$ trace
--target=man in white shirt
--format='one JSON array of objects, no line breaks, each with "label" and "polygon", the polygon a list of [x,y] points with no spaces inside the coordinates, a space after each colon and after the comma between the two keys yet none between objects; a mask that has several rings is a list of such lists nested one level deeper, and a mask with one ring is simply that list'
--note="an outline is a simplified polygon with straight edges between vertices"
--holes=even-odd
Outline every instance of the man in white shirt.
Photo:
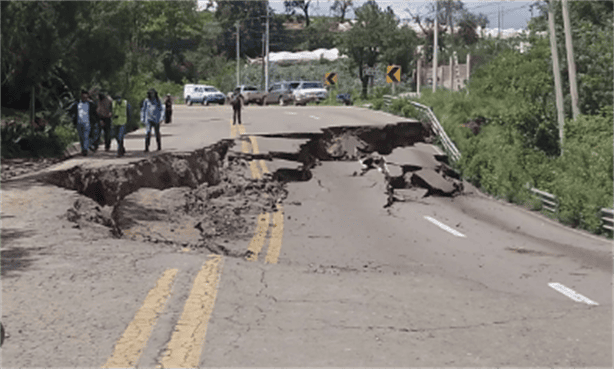
[{"label": "man in white shirt", "polygon": [[89,98],[89,94],[86,90],[82,90],[80,100],[75,101],[69,110],[69,114],[72,116],[73,122],[77,130],[79,137],[83,156],[87,156],[89,147],[89,137],[92,124],[97,124],[98,120],[96,110],[96,106]]}]

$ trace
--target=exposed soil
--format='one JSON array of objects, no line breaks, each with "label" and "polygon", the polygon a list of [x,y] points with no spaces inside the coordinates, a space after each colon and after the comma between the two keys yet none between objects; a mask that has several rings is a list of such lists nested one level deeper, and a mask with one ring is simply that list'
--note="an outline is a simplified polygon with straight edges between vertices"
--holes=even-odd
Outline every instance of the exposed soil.
[{"label": "exposed soil", "polygon": [[285,198],[286,192],[281,183],[275,181],[250,179],[246,177],[248,163],[242,158],[229,155],[223,162],[223,168],[213,185],[206,181],[195,188],[182,186],[160,189],[142,187],[118,201],[112,206],[101,205],[91,199],[83,198],[76,201],[65,215],[79,227],[90,227],[94,230],[105,232],[110,236],[170,245],[178,247],[205,248],[212,252],[239,257],[246,256],[245,248],[231,240],[250,239],[257,217],[262,212],[271,211]]}]

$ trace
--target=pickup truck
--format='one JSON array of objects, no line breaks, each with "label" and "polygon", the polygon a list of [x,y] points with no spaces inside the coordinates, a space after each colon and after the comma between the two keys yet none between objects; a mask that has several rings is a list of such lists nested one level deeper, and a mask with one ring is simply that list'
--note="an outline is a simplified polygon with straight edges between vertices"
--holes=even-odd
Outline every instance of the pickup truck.
[{"label": "pickup truck", "polygon": [[238,94],[241,100],[243,105],[248,105],[251,103],[255,103],[260,105],[264,105],[264,100],[266,93],[260,91],[255,87],[246,85],[237,86],[232,92],[236,95]]}]

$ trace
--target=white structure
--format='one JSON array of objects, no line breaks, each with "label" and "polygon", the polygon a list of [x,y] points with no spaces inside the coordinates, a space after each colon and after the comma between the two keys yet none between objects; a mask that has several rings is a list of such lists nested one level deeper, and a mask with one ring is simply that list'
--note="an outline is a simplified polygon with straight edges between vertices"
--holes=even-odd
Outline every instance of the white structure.
[{"label": "white structure", "polygon": [[[277,52],[269,53],[269,63],[292,63],[319,60],[322,58],[332,61],[347,57],[343,55],[339,55],[339,50],[335,48],[331,49],[319,49],[312,51],[286,52]],[[249,64],[262,64],[262,58],[258,58],[252,59],[248,58]]]}]

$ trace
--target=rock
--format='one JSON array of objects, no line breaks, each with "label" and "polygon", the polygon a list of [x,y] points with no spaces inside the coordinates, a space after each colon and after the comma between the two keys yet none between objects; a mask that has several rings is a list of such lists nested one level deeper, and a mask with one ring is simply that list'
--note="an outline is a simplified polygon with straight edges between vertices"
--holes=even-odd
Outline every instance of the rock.
[{"label": "rock", "polygon": [[411,183],[416,186],[428,189],[430,194],[436,194],[450,196],[460,191],[459,186],[454,184],[454,182],[446,180],[442,175],[431,169],[423,169],[415,172],[411,175]]},{"label": "rock", "polygon": [[410,189],[394,189],[393,196],[395,201],[404,202],[413,201],[417,201],[428,195],[428,189],[420,188],[412,188]]}]

